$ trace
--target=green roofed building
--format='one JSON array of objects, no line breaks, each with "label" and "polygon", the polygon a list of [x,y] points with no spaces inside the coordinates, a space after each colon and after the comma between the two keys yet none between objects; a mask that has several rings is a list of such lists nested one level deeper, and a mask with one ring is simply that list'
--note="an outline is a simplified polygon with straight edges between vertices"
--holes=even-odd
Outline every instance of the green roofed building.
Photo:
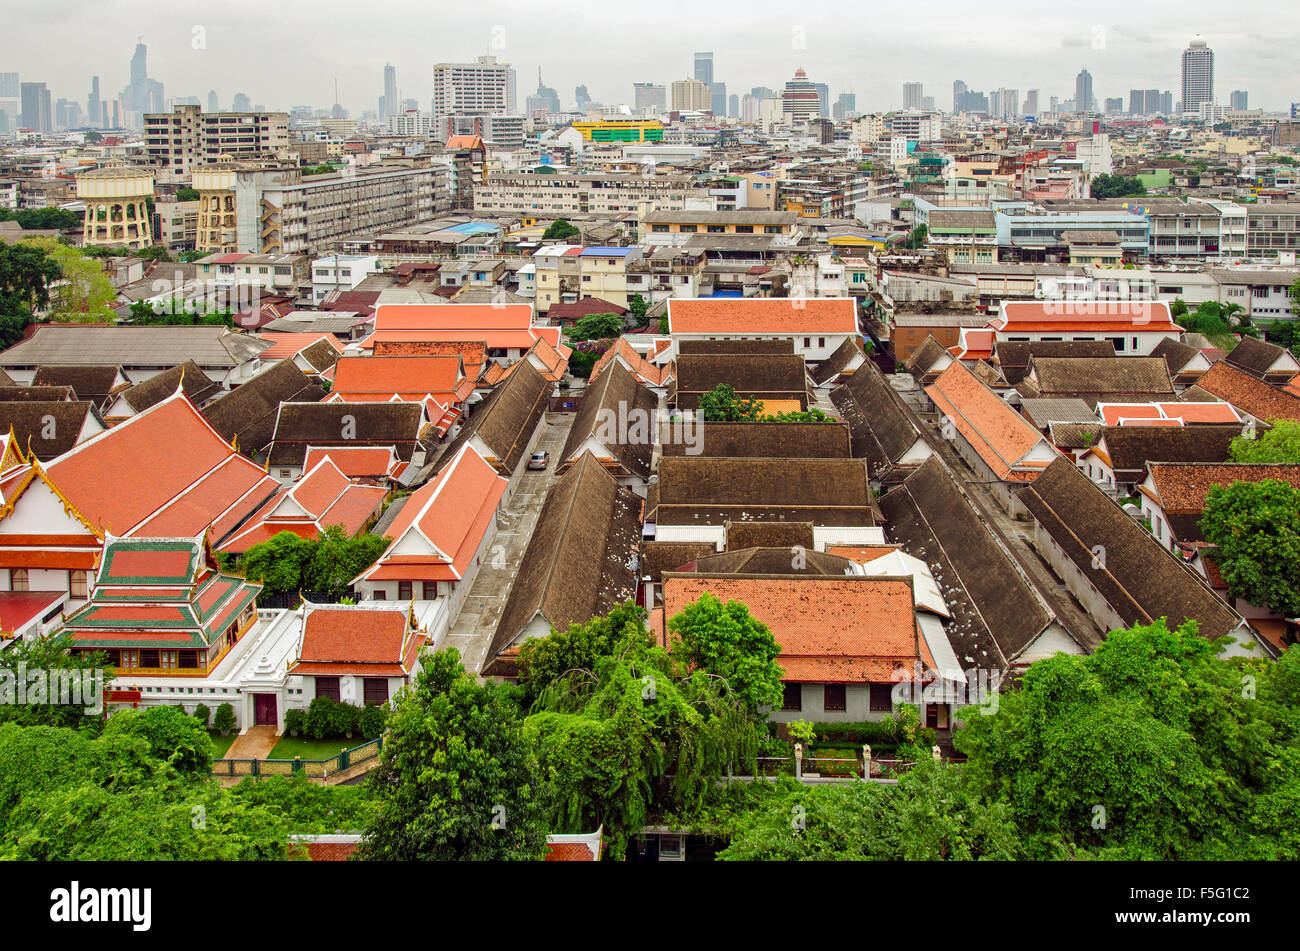
[{"label": "green roofed building", "polygon": [[221,571],[206,534],[191,538],[106,538],[92,596],[87,603],[67,619],[64,628],[71,638],[70,650],[83,653],[107,652],[109,664],[122,673],[195,677],[207,676],[222,658],[257,621],[256,599],[262,586]]}]

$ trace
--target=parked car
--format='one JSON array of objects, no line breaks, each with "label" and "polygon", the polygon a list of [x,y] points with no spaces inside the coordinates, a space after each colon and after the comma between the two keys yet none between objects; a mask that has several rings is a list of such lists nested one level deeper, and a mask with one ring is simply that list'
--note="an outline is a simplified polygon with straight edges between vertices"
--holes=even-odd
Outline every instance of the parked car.
[{"label": "parked car", "polygon": [[535,471],[545,470],[549,463],[549,452],[545,451],[539,451],[532,453],[527,464],[527,469]]}]

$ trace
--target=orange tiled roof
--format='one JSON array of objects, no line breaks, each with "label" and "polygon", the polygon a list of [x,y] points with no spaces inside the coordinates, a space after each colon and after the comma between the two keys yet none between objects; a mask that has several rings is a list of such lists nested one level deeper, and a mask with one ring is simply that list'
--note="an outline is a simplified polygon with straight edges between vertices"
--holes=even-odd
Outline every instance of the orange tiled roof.
[{"label": "orange tiled roof", "polygon": [[669,328],[672,334],[745,333],[750,334],[803,335],[814,334],[858,334],[856,303],[852,298],[669,298],[668,303]]},{"label": "orange tiled roof", "polygon": [[1216,363],[1198,379],[1197,386],[1256,418],[1269,422],[1279,419],[1300,421],[1300,397],[1256,378],[1230,365],[1225,360]]},{"label": "orange tiled roof", "polygon": [[419,400],[430,394],[444,403],[465,400],[473,388],[473,381],[466,378],[460,355],[414,356],[343,356],[337,360],[331,397],[345,401],[366,401],[395,395],[406,400]]},{"label": "orange tiled roof", "polygon": [[452,330],[463,332],[469,330],[528,330],[532,323],[533,309],[531,304],[523,303],[497,304],[432,304],[386,303],[379,305],[374,320],[374,331],[417,330],[429,331]]},{"label": "orange tiled roof", "polygon": [[602,355],[593,366],[589,378],[589,382],[594,382],[605,368],[616,358],[621,358],[629,369],[641,382],[651,386],[660,386],[667,369],[658,367],[650,363],[627,342],[626,338],[620,336],[613,346]]},{"label": "orange tiled roof", "polygon": [[1204,511],[1206,498],[1214,485],[1227,486],[1237,481],[1256,482],[1267,480],[1280,480],[1300,490],[1300,464],[1186,463],[1162,463],[1152,462],[1149,467],[1149,475],[1156,490],[1161,508],[1168,514],[1197,514]]},{"label": "orange tiled roof", "polygon": [[272,347],[258,355],[259,360],[275,362],[294,356],[322,339],[327,340],[336,351],[342,352],[342,348],[335,336],[329,333],[282,333],[273,332],[260,334],[260,339],[272,341]]},{"label": "orange tiled roof", "polygon": [[1163,333],[1180,333],[1182,328],[1172,321],[1168,304],[1156,301],[1094,301],[1048,300],[1044,301],[1009,301],[1003,303],[1001,314],[990,323],[1001,334],[1065,331],[1084,332]]},{"label": "orange tiled roof", "polygon": [[947,367],[932,384],[924,388],[939,410],[979,455],[999,479],[1028,481],[1049,464],[1050,460],[1026,461],[1026,456],[1037,447],[1047,444],[1040,432],[981,382],[961,362],[954,362]]}]

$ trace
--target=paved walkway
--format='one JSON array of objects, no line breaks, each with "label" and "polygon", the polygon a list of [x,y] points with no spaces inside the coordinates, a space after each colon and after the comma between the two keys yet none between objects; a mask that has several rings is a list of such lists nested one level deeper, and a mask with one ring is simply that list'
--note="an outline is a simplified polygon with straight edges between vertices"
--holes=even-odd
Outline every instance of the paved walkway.
[{"label": "paved walkway", "polygon": [[550,452],[550,462],[546,471],[524,471],[511,499],[498,522],[496,538],[478,571],[473,584],[448,632],[437,647],[456,646],[467,671],[476,674],[481,670],[501,613],[550,488],[556,479],[556,472],[575,414],[546,413],[538,424],[540,429],[534,450]]},{"label": "paved walkway", "polygon": [[258,725],[250,728],[233,742],[222,759],[267,759],[279,738],[273,725]]}]

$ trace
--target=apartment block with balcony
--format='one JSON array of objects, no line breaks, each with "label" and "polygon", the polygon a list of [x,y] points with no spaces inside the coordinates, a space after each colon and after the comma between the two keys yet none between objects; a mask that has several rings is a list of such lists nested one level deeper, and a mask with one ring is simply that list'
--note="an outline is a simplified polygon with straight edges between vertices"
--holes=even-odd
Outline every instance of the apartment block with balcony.
[{"label": "apartment block with balcony", "polygon": [[196,105],[176,105],[172,113],[148,114],[144,116],[145,151],[151,163],[159,169],[159,181],[170,182],[186,181],[195,166],[216,162],[224,156],[235,158],[264,158],[287,153],[289,146],[288,113],[252,112],[204,113]]},{"label": "apartment block with balcony", "polygon": [[757,235],[771,236],[776,244],[794,246],[800,232],[798,228],[799,215],[789,211],[760,211],[748,210],[726,211],[693,211],[666,209],[658,207],[641,215],[643,244],[657,246],[683,246],[696,234],[730,235],[734,236]]},{"label": "apartment block with balcony", "polygon": [[1251,258],[1278,258],[1284,254],[1296,255],[1300,250],[1300,202],[1275,202],[1251,205],[1247,209],[1247,252]]},{"label": "apartment block with balcony", "polygon": [[712,203],[707,191],[696,189],[690,177],[681,175],[645,177],[633,175],[578,175],[519,173],[508,174],[490,173],[472,195],[474,212],[480,215],[517,215],[538,217],[613,216],[639,212],[646,204],[662,209],[683,210],[691,200]]}]

